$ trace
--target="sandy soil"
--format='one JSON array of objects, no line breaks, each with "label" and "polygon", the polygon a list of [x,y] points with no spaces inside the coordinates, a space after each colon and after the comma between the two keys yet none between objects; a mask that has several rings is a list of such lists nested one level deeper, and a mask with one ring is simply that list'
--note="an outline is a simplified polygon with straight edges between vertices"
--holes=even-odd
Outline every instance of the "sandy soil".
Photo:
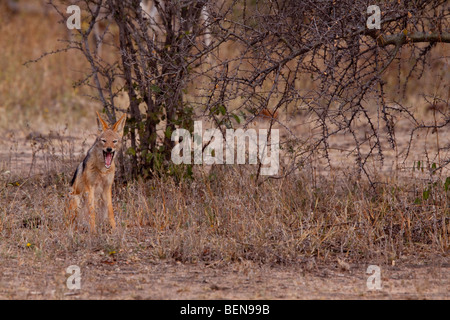
[{"label": "sandy soil", "polygon": [[367,265],[355,265],[344,263],[328,265],[317,265],[313,262],[287,267],[278,266],[274,267],[258,266],[248,261],[219,266],[201,263],[189,264],[162,262],[154,262],[107,259],[100,253],[96,253],[84,258],[80,266],[80,290],[67,288],[66,283],[71,274],[66,273],[66,268],[75,262],[64,259],[57,259],[51,263],[26,262],[10,259],[5,267],[3,263],[0,281],[0,299],[284,299],[446,299],[450,299],[450,264],[440,258],[432,263],[411,264],[407,262],[400,262],[393,266],[381,265],[381,290],[368,290],[367,281],[370,275],[366,273]]}]

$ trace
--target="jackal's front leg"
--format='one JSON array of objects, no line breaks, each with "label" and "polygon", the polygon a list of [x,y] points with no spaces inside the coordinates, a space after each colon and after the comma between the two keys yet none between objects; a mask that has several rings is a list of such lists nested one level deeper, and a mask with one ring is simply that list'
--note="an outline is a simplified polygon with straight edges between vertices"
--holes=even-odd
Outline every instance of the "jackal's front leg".
[{"label": "jackal's front leg", "polygon": [[95,206],[94,189],[92,188],[87,188],[86,192],[88,193],[88,209],[90,220],[90,230],[93,232],[95,232],[96,221]]},{"label": "jackal's front leg", "polygon": [[75,194],[72,192],[69,194],[65,209],[65,218],[67,223],[66,225],[71,227],[74,223],[77,217],[77,213],[80,201],[79,195]]},{"label": "jackal's front leg", "polygon": [[112,202],[112,186],[110,186],[105,189],[104,199],[105,197],[108,212],[108,216],[111,227],[115,230],[116,226],[113,209]]}]

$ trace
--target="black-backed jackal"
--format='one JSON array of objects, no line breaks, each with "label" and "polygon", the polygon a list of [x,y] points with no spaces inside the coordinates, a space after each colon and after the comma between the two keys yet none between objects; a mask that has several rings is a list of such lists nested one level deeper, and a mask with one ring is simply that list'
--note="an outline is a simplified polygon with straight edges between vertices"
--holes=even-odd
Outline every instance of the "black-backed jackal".
[{"label": "black-backed jackal", "polygon": [[110,224],[113,229],[116,227],[112,204],[112,185],[114,180],[115,170],[114,156],[116,152],[120,147],[126,118],[125,114],[111,127],[103,120],[97,112],[98,117],[97,122],[100,133],[92,147],[88,151],[86,156],[83,161],[79,164],[74,174],[71,184],[72,188],[66,210],[66,214],[72,224],[75,221],[81,198],[86,194],[87,198],[85,201],[89,214],[91,231],[95,231],[96,217],[95,210],[96,204],[100,199],[102,214],[107,212]]}]

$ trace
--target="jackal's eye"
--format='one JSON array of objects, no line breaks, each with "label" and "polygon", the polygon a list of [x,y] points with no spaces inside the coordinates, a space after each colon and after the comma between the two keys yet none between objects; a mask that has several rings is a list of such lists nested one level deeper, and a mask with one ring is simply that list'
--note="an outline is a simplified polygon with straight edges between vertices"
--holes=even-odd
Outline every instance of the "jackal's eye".
[{"label": "jackal's eye", "polygon": [[106,143],[106,140],[105,139],[101,139],[102,143]]},{"label": "jackal's eye", "polygon": [[115,145],[118,141],[119,140],[113,140],[113,142]]}]

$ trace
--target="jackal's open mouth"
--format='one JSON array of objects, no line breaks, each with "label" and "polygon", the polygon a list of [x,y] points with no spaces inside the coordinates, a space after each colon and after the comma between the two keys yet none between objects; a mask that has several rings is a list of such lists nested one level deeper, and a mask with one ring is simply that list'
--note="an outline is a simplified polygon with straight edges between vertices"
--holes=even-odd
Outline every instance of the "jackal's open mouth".
[{"label": "jackal's open mouth", "polygon": [[112,152],[103,151],[104,160],[105,164],[105,166],[108,170],[110,168],[114,157],[115,152],[114,151]]}]

